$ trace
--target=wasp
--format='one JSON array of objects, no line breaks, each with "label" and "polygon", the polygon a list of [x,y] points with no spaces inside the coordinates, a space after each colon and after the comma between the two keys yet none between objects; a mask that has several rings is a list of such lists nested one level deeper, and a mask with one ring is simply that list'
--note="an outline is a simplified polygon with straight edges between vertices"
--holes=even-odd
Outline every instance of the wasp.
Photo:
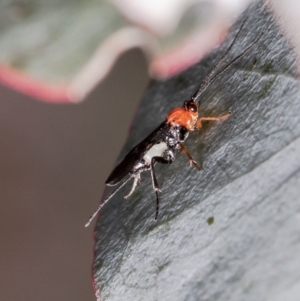
[{"label": "wasp", "polygon": [[93,219],[104,205],[128,182],[133,179],[132,188],[125,198],[131,196],[141,178],[141,173],[150,170],[153,188],[156,195],[156,205],[155,220],[157,220],[159,211],[159,194],[160,190],[154,168],[156,163],[167,164],[171,164],[175,159],[177,151],[182,151],[187,157],[191,166],[193,166],[199,170],[201,169],[197,163],[182,143],[187,139],[190,131],[199,130],[202,126],[202,121],[217,121],[226,120],[231,114],[231,112],[221,116],[199,117],[199,110],[197,101],[202,93],[222,74],[251,49],[261,38],[263,33],[256,39],[245,49],[231,61],[217,72],[220,66],[225,60],[228,54],[234,45],[247,19],[245,19],[242,24],[229,47],[202,82],[192,97],[184,102],[182,107],[171,110],[164,121],[147,137],[133,148],[113,170],[104,184],[111,186],[119,185],[111,194],[104,199],[90,218],[84,227],[88,227]]}]

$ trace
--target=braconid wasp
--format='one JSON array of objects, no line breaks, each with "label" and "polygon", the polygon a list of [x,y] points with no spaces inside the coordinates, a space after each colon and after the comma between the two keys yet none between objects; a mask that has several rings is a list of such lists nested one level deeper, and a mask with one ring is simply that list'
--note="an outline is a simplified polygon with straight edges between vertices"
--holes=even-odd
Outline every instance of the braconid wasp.
[{"label": "braconid wasp", "polygon": [[225,60],[229,52],[234,45],[247,19],[245,19],[226,52],[214,66],[210,72],[205,78],[197,90],[191,98],[183,103],[183,107],[173,109],[167,116],[165,121],[161,124],[146,138],[134,147],[114,169],[104,184],[111,186],[119,185],[111,194],[104,199],[90,218],[84,227],[88,227],[93,219],[104,205],[130,180],[133,179],[133,184],[131,190],[124,198],[131,196],[140,180],[140,174],[145,171],[150,170],[153,188],[156,194],[156,207],[155,220],[157,220],[159,209],[159,197],[158,193],[161,192],[156,177],[154,167],[156,163],[171,164],[175,159],[176,151],[181,150],[188,158],[191,166],[195,166],[199,171],[200,168],[182,143],[186,140],[190,131],[196,130],[202,128],[202,121],[218,121],[227,119],[230,115],[230,112],[222,116],[215,117],[199,117],[197,100],[207,87],[244,55],[261,39],[262,33],[246,48],[230,62],[217,72],[218,69]]}]

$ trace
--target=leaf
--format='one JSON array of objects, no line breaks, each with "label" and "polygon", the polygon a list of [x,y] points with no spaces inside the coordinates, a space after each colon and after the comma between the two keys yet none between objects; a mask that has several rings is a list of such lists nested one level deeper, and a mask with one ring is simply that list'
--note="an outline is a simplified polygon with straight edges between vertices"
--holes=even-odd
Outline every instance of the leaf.
[{"label": "leaf", "polygon": [[92,0],[86,1],[79,0],[57,1],[34,0],[22,1],[7,0],[0,4],[0,82],[8,86],[31,96],[39,100],[51,102],[81,102],[109,72],[119,57],[128,50],[137,47],[143,50],[149,61],[149,70],[152,75],[159,78],[168,77],[185,69],[197,61],[222,40],[222,35],[226,32],[234,11],[239,11],[249,0],[241,0],[237,6],[225,2],[212,4],[204,3],[200,0],[157,1],[156,3],[144,1],[118,0],[107,1],[103,0],[96,1]]},{"label": "leaf", "polygon": [[190,166],[185,156],[179,153],[176,160],[171,166],[155,165],[161,190],[159,222],[154,223],[155,199],[149,173],[142,174],[142,182],[129,200],[122,199],[131,187],[124,188],[101,210],[95,231],[95,256],[93,266],[94,285],[97,297],[102,300],[232,300],[275,300],[277,295],[283,296],[282,300],[291,300],[291,293],[299,292],[300,251],[299,236],[300,218],[299,188],[300,182],[300,85],[296,77],[295,56],[288,42],[281,33],[270,12],[260,1],[248,9],[234,26],[223,45],[205,59],[185,72],[164,82],[152,82],[140,106],[129,137],[120,158],[155,128],[172,108],[179,106],[191,96],[210,69],[228,47],[245,16],[250,16],[230,56],[230,60],[245,48],[263,31],[263,40],[206,90],[201,99],[201,116],[218,116],[233,111],[230,119],[216,123],[206,123],[201,132],[192,132],[185,145],[197,161],[203,163],[203,170],[199,172]]}]

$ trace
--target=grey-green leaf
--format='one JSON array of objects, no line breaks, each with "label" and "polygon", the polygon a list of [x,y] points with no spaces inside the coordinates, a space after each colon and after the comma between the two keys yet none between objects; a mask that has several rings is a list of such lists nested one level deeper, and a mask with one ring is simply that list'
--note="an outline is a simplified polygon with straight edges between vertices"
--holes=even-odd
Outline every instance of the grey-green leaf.
[{"label": "grey-green leaf", "polygon": [[191,96],[210,69],[227,48],[244,18],[249,16],[242,34],[230,55],[231,59],[254,40],[263,30],[264,35],[261,41],[201,95],[201,115],[222,115],[231,110],[233,115],[227,120],[216,123],[206,123],[202,130],[191,134],[185,145],[197,161],[203,163],[203,170],[199,172],[189,166],[187,158],[179,153],[176,161],[169,166],[156,164],[156,171],[162,191],[159,219],[155,224],[155,198],[149,173],[142,174],[142,182],[130,199],[124,201],[123,196],[131,189],[127,186],[102,209],[96,228],[96,241],[93,268],[96,289],[100,292],[100,300],[179,300],[235,301],[266,300],[292,300],[300,291],[300,231],[300,205],[299,198],[300,176],[300,85],[296,77],[295,55],[269,11],[260,2],[251,6],[233,27],[224,43],[211,55],[185,72],[163,83],[153,82],[145,95],[133,124],[132,131],[121,157],[148,134],[163,120],[170,109],[180,105]]}]

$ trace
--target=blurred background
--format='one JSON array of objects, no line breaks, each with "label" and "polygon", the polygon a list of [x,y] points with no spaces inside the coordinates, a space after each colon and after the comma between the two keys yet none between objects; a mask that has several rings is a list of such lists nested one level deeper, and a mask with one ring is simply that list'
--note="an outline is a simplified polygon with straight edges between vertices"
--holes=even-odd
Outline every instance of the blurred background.
[{"label": "blurred background", "polygon": [[91,267],[93,255],[93,224],[88,228],[83,227],[98,204],[104,188],[104,182],[109,174],[126,138],[130,123],[148,80],[145,58],[139,50],[133,50],[120,57],[110,74],[88,97],[82,104],[63,104],[58,105],[42,103],[0,85],[0,180],[1,184],[0,195],[0,240],[0,300],[95,300],[91,278]]},{"label": "blurred background", "polygon": [[178,1],[153,1],[150,8],[142,5],[144,1],[89,1],[71,0],[67,1],[25,0],[1,0],[0,7],[0,182],[0,300],[73,300],[95,300],[91,279],[91,267],[93,255],[93,225],[87,229],[83,226],[98,204],[104,190],[104,184],[125,141],[134,115],[151,75],[158,78],[166,78],[183,70],[201,58],[211,49],[221,42],[234,19],[251,1]]}]

